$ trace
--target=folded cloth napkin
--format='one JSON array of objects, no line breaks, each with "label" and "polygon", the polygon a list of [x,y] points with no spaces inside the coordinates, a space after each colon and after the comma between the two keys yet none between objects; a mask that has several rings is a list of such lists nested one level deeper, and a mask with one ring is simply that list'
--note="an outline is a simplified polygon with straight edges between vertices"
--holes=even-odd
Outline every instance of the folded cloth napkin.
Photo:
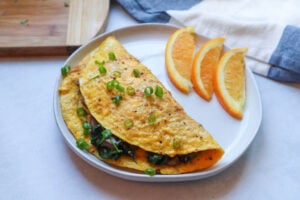
[{"label": "folded cloth napkin", "polygon": [[279,81],[300,83],[300,13],[297,8],[300,8],[300,1],[296,0],[225,0],[150,0],[117,0],[125,10],[140,22],[147,23],[147,22],[168,23],[184,26],[194,26],[197,33],[209,38],[222,37],[226,38],[225,45],[231,48],[244,47],[248,47],[247,58],[247,65],[253,72]]}]

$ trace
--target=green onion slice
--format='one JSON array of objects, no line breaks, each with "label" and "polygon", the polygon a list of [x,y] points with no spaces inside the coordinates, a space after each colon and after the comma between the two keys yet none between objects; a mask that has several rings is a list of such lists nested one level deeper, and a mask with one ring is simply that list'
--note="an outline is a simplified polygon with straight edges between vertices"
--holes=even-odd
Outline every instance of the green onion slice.
[{"label": "green onion slice", "polygon": [[155,124],[156,120],[157,117],[156,117],[155,113],[152,113],[148,115],[148,123],[151,125]]},{"label": "green onion slice", "polygon": [[114,82],[111,81],[107,82],[106,87],[108,91],[109,89],[109,91],[113,89],[114,87],[113,83]]},{"label": "green onion slice", "polygon": [[113,52],[109,52],[111,53],[108,53],[109,60],[116,60],[116,57],[114,53]]},{"label": "green onion slice", "polygon": [[162,98],[163,96],[163,91],[162,87],[161,87],[157,85],[155,91],[155,95],[158,97]]},{"label": "green onion slice", "polygon": [[124,92],[125,90],[125,88],[120,85],[116,85],[115,88],[120,92]]},{"label": "green onion slice", "polygon": [[134,69],[133,71],[133,75],[136,77],[140,77],[140,71],[138,69]]},{"label": "green onion slice", "polygon": [[88,135],[90,132],[92,128],[92,126],[89,122],[85,121],[82,122],[82,127],[84,130],[83,134],[86,135]]},{"label": "green onion slice", "polygon": [[71,67],[70,65],[66,65],[62,67],[61,70],[61,74],[65,77],[68,73],[70,71]]},{"label": "green onion slice", "polygon": [[124,122],[124,126],[127,128],[132,128],[134,125],[134,121],[131,119],[126,119]]},{"label": "green onion slice", "polygon": [[173,148],[176,149],[180,148],[181,146],[181,139],[175,137],[174,139],[173,137]]},{"label": "green onion slice", "polygon": [[119,81],[115,80],[112,80],[113,85],[115,88],[118,84],[119,86]]},{"label": "green onion slice", "polygon": [[127,94],[130,95],[134,95],[135,94],[135,90],[132,86],[128,86],[126,90],[127,90]]},{"label": "green onion slice", "polygon": [[151,86],[147,86],[144,90],[144,94],[148,97],[150,97],[153,93],[153,88]]},{"label": "green onion slice", "polygon": [[113,73],[114,77],[118,78],[121,77],[121,72],[119,71],[114,71]]},{"label": "green onion slice", "polygon": [[83,117],[87,116],[87,114],[86,110],[82,107],[78,107],[77,110],[77,114],[79,117]]},{"label": "green onion slice", "polygon": [[146,168],[144,171],[145,174],[150,176],[154,176],[156,174],[156,170],[153,168]]},{"label": "green onion slice", "polygon": [[95,64],[99,66],[104,66],[105,62],[105,61],[100,62],[97,60],[95,60]]},{"label": "green onion slice", "polygon": [[77,139],[76,144],[79,149],[84,150],[88,149],[89,148],[89,144],[82,138],[78,138],[80,139]]},{"label": "green onion slice", "polygon": [[103,66],[99,66],[99,72],[101,75],[105,75],[107,72],[106,68]]},{"label": "green onion slice", "polygon": [[107,81],[106,88],[107,86],[107,90],[112,90],[113,88],[117,88],[117,87],[119,84],[120,83],[116,80],[112,80],[108,82]]}]

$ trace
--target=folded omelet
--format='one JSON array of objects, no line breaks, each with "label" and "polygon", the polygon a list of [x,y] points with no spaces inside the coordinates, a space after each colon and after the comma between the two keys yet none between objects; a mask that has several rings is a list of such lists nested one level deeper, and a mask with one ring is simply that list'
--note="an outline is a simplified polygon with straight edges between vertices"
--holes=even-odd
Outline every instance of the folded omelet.
[{"label": "folded omelet", "polygon": [[153,74],[149,69],[128,53],[115,37],[111,36],[102,41],[101,45],[80,62],[77,67],[72,68],[63,79],[59,89],[61,106],[63,117],[68,127],[78,141],[80,139],[85,141],[87,150],[102,160],[115,166],[142,171],[153,168],[157,173],[166,174],[178,174],[202,170],[212,166],[221,158],[224,152],[222,148],[202,126],[186,114],[182,106],[173,98],[171,94]]}]

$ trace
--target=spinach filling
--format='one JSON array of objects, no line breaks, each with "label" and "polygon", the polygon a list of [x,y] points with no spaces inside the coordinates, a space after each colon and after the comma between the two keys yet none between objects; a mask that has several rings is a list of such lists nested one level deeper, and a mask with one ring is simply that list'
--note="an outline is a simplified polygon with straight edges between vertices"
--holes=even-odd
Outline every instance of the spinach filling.
[{"label": "spinach filling", "polygon": [[[127,155],[136,161],[135,155],[135,151],[136,147],[135,147],[113,135],[109,129],[105,129],[101,124],[97,124],[92,128],[91,133],[91,143],[96,147],[99,154],[103,159],[112,159],[116,160],[123,154]],[[170,157],[170,156],[147,152],[147,159],[149,163],[156,165],[168,165],[172,166],[177,165],[181,163],[186,163],[191,162],[195,158],[196,154],[192,153],[185,155],[178,155],[174,157]]]},{"label": "spinach filling", "polygon": [[177,165],[181,163],[187,163],[192,161],[196,156],[196,154],[195,153],[191,153],[186,155],[178,155],[174,157],[170,157],[170,156],[153,153],[148,152],[148,154],[147,158],[150,163],[157,165],[168,165],[172,166]]},{"label": "spinach filling", "polygon": [[98,124],[92,128],[91,135],[91,144],[92,144],[96,147],[99,154],[103,159],[112,159],[116,160],[123,154],[125,154],[129,156],[135,161],[134,147],[131,145],[121,140],[112,134],[110,130],[109,129],[105,129],[101,124]]}]

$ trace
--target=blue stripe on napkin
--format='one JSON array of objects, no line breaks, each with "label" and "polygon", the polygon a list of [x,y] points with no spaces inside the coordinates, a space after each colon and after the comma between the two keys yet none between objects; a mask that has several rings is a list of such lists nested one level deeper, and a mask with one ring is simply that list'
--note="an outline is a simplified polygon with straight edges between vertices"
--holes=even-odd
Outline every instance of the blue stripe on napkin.
[{"label": "blue stripe on napkin", "polygon": [[146,22],[165,23],[169,22],[170,18],[170,16],[164,11],[171,10],[185,10],[202,1],[203,0],[117,0],[118,3],[132,16],[137,20],[140,22]]},{"label": "blue stripe on napkin", "polygon": [[269,61],[272,66],[269,71],[268,77],[278,80],[292,82],[300,82],[300,28],[293,26],[289,25],[285,27],[285,28],[278,44]]},{"label": "blue stripe on napkin", "polygon": [[268,73],[267,77],[268,77],[274,80],[286,82],[296,83],[300,83],[300,74],[287,70],[274,66],[273,66],[269,69]]}]

